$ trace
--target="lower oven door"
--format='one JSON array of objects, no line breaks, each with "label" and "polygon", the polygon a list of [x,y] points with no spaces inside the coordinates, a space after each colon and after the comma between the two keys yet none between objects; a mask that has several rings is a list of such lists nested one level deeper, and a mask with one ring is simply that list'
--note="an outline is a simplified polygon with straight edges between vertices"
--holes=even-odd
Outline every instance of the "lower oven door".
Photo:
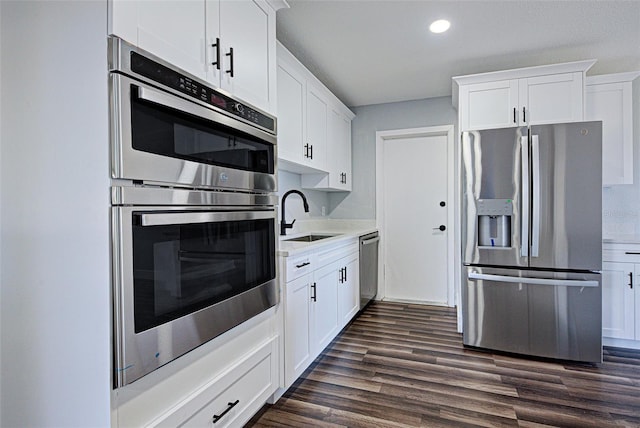
[{"label": "lower oven door", "polygon": [[277,304],[275,210],[217,211],[205,208],[183,207],[114,207],[112,213],[114,237],[114,269],[115,387],[124,386],[250,318]]}]

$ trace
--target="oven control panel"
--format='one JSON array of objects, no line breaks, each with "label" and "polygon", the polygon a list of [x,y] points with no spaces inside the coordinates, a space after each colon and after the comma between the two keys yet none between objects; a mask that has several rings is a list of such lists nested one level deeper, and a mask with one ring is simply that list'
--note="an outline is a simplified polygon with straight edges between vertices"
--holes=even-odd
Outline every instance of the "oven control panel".
[{"label": "oven control panel", "polygon": [[136,52],[131,52],[130,62],[132,71],[170,88],[218,108],[223,110],[232,115],[241,118],[269,131],[275,134],[275,119],[270,116],[256,110],[249,106],[219,92],[187,76],[154,61]]}]

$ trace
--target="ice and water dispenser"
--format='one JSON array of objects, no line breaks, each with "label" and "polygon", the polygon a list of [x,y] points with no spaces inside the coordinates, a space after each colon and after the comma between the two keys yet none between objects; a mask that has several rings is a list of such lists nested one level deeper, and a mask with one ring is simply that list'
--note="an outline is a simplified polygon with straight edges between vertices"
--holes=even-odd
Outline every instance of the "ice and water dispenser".
[{"label": "ice and water dispenser", "polygon": [[511,230],[512,226],[513,204],[511,199],[479,199],[476,206],[477,210],[478,232],[478,247],[487,247],[502,248],[511,247]]}]

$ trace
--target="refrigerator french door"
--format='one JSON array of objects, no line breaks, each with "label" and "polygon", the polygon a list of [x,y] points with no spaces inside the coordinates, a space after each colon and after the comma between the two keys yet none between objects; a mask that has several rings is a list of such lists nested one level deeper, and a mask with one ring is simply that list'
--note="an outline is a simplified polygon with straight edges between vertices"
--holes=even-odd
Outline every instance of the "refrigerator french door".
[{"label": "refrigerator french door", "polygon": [[466,269],[466,284],[463,288],[463,341],[465,345],[546,357],[583,361],[601,361],[601,198],[601,122],[577,122],[571,123],[467,132],[462,134],[462,256]]}]

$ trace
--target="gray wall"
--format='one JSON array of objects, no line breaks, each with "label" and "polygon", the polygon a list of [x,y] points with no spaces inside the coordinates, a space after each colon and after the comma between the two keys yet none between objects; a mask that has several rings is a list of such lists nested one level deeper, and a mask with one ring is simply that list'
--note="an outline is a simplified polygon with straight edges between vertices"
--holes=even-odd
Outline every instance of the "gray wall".
[{"label": "gray wall", "polygon": [[342,192],[329,194],[329,217],[339,219],[375,219],[376,137],[376,131],[454,124],[457,131],[457,112],[452,108],[451,97],[443,97],[402,102],[364,106],[352,108],[356,116],[352,123],[352,147],[353,189],[351,193]]}]

